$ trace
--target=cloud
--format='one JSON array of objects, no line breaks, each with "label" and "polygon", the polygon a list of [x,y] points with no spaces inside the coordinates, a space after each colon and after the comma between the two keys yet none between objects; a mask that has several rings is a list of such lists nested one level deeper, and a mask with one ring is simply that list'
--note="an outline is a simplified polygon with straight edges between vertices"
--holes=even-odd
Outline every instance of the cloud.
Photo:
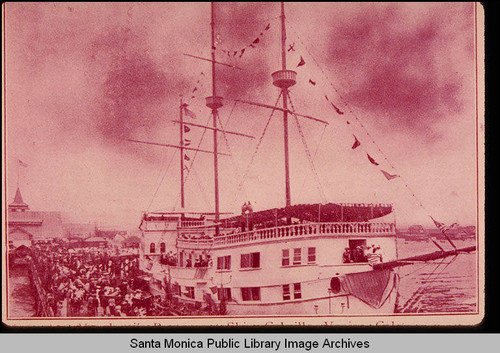
[{"label": "cloud", "polygon": [[[391,126],[397,130],[411,129],[416,133],[431,140],[438,137],[432,126],[434,122],[461,112],[463,106],[461,89],[464,83],[464,77],[450,58],[450,54],[457,45],[464,50],[470,45],[473,24],[468,6],[460,6],[457,11],[447,11],[446,6],[424,13],[414,8],[404,8],[396,4],[390,4],[384,6],[364,5],[351,17],[344,19],[339,15],[333,22],[329,38],[328,56],[327,60],[337,66],[350,85],[344,97],[348,103],[373,113],[379,119],[387,118],[391,120]],[[469,35],[464,37],[467,30]]]},{"label": "cloud", "polygon": [[[271,21],[272,14],[279,15],[279,8],[277,4],[267,3],[229,3],[222,5],[216,6],[216,31],[221,37],[222,43],[218,47],[217,55],[220,61],[233,63],[244,70],[237,70],[217,67],[219,83],[222,87],[221,91],[230,99],[248,97],[264,86],[270,86],[271,80],[270,73],[277,68],[271,68],[267,59],[270,54],[278,55],[279,53],[270,53],[273,44],[279,39],[271,37],[277,34],[276,29],[266,31],[265,28]],[[239,51],[245,47],[245,51],[240,60],[238,53],[235,57],[227,56],[222,50],[228,50],[232,53]],[[253,48],[248,46],[259,37],[259,42],[255,44]],[[274,28],[277,22],[273,22]]]}]

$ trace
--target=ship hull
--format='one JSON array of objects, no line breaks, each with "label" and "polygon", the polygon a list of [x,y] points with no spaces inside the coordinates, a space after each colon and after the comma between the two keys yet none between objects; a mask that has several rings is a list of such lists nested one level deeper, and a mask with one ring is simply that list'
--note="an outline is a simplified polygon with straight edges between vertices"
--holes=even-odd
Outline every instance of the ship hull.
[{"label": "ship hull", "polygon": [[[234,303],[228,302],[227,307],[227,314],[236,316],[241,315],[275,315],[279,316],[296,315],[305,315],[309,316],[320,315],[343,316],[372,315],[385,315],[394,313],[397,305],[397,301],[399,293],[399,283],[395,276],[393,281],[388,284],[386,290],[387,292],[380,306],[376,307],[369,304],[351,294],[343,295],[333,295],[307,299],[291,302],[284,302],[261,304],[263,303],[248,304]],[[324,281],[324,285],[328,285],[328,281]]]}]

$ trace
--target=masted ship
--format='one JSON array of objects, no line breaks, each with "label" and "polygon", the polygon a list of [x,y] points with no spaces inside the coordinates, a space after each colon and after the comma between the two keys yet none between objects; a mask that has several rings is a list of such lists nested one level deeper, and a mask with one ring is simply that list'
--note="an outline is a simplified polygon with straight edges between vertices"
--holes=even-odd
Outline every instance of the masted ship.
[{"label": "masted ship", "polygon": [[[286,35],[284,3],[281,8],[282,69],[272,73],[274,87],[278,87],[283,98],[282,106],[273,106],[245,101],[241,102],[283,112],[284,134],[285,184],[286,202],[284,207],[253,212],[250,202],[243,204],[241,215],[224,218],[219,209],[218,162],[217,139],[218,133],[224,132],[218,124],[218,109],[223,106],[223,99],[216,91],[216,65],[221,63],[216,60],[216,51],[214,25],[214,9],[212,3],[212,59],[197,58],[212,62],[212,95],[206,98],[206,104],[213,114],[213,126],[204,128],[213,131],[214,151],[199,151],[212,153],[214,160],[215,212],[192,212],[184,205],[184,150],[195,150],[184,145],[183,126],[198,125],[183,121],[184,103],[180,103],[180,146],[163,145],[180,149],[181,195],[181,208],[173,212],[144,212],[140,226],[142,233],[141,263],[143,269],[151,274],[151,289],[154,294],[165,296],[175,304],[192,306],[196,308],[207,307],[215,314],[240,315],[365,315],[393,313],[397,304],[399,280],[396,268],[412,262],[450,256],[451,252],[440,251],[411,259],[398,259],[395,223],[386,223],[378,220],[394,212],[391,204],[341,204],[337,203],[292,205],[290,192],[287,118],[289,114],[305,118],[323,121],[288,110],[289,88],[296,83],[296,72],[286,68]],[[459,251],[473,251],[469,249],[454,249],[454,255]]]}]

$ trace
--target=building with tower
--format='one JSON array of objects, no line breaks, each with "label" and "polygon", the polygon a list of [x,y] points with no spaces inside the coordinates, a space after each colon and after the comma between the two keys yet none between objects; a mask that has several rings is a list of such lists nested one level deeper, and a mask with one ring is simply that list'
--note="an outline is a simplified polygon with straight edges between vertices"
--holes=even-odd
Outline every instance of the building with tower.
[{"label": "building with tower", "polygon": [[28,204],[24,202],[18,186],[13,202],[8,205],[7,220],[7,238],[9,246],[9,250],[13,250],[22,245],[30,247],[33,242],[51,240],[57,238],[62,238],[64,234],[62,218],[61,212],[55,211],[34,211],[30,210]]}]

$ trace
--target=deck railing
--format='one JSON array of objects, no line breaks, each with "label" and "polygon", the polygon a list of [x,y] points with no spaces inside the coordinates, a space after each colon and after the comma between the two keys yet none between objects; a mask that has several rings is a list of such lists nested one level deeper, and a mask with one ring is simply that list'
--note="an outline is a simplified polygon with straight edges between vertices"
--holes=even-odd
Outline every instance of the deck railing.
[{"label": "deck railing", "polygon": [[205,221],[182,221],[180,225],[181,228],[194,227],[198,226],[202,226],[206,224]]},{"label": "deck railing", "polygon": [[347,236],[345,235],[374,236],[395,234],[395,227],[394,223],[349,222],[335,222],[333,223],[315,223],[301,224],[261,229],[240,233],[230,234],[213,238],[210,242],[205,239],[199,241],[194,239],[184,240],[178,238],[178,245],[192,247],[196,245],[194,244],[205,246],[209,245],[220,246],[245,243],[250,242],[258,242],[263,240],[274,239],[289,237],[296,237],[320,235]]}]

